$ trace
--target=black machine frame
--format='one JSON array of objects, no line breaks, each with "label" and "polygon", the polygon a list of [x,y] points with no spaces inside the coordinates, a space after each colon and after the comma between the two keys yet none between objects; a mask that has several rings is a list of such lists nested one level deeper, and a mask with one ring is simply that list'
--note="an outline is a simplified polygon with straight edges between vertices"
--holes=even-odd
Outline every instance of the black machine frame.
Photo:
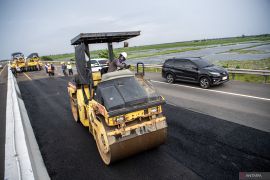
[{"label": "black machine frame", "polygon": [[[75,45],[75,56],[76,64],[78,75],[78,80],[82,86],[87,85],[89,86],[90,94],[92,91],[93,87],[92,68],[91,70],[90,53],[89,44],[106,43],[108,44],[108,50],[109,60],[112,61],[114,57],[113,56],[113,47],[112,43],[117,42],[121,42],[126,40],[140,35],[140,31],[128,31],[124,32],[113,32],[91,33],[81,33],[75,37],[71,40],[71,45]],[[92,97],[91,94],[90,97]]]}]

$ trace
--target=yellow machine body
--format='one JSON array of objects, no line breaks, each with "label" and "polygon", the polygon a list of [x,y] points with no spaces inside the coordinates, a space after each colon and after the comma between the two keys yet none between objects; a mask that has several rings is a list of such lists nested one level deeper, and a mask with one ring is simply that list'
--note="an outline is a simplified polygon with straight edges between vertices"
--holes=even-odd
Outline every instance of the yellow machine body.
[{"label": "yellow machine body", "polygon": [[11,54],[13,55],[12,59],[10,63],[11,68],[16,69],[16,71],[28,71],[41,70],[42,66],[42,62],[41,64],[40,59],[37,54],[37,56],[30,56],[29,58],[25,59],[23,54],[21,53],[15,53]]},{"label": "yellow machine body", "polygon": [[28,58],[27,61],[27,69],[28,71],[32,71],[41,70],[42,64],[40,61],[40,58],[38,57],[31,57],[33,58]]},{"label": "yellow machine body", "polygon": [[[165,116],[163,116],[161,103],[156,105],[138,108],[133,111],[125,112],[122,114],[118,114],[115,116],[110,115],[105,106],[94,99],[94,97],[90,97],[90,94],[94,95],[97,87],[102,80],[100,72],[94,72],[92,75],[94,83],[94,87],[91,94],[89,91],[89,87],[85,85],[78,86],[73,83],[69,83],[68,90],[70,98],[71,108],[75,121],[81,122],[83,126],[88,127],[90,132],[95,139],[101,157],[105,164],[109,164],[120,159],[127,157],[142,151],[156,147],[165,142],[167,134],[167,125]],[[134,76],[138,81],[146,81],[142,78],[138,78]]]},{"label": "yellow machine body", "polygon": [[13,68],[20,68],[21,70],[25,70],[27,66],[26,65],[25,59],[22,57],[18,57],[20,58],[13,58],[13,60],[12,60],[10,65],[12,69]]}]

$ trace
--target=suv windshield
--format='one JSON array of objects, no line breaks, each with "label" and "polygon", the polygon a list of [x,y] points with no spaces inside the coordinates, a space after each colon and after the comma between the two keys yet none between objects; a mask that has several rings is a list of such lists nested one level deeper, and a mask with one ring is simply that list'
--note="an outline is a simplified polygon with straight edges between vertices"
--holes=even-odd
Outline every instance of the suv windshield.
[{"label": "suv windshield", "polygon": [[95,60],[91,60],[91,67],[94,67],[99,66],[98,62]]},{"label": "suv windshield", "polygon": [[160,97],[153,88],[152,88],[150,84],[143,80],[140,80],[134,77],[124,77],[126,78],[121,78],[102,82],[98,85],[97,90],[95,95],[95,99],[100,103],[104,105],[108,111],[110,111],[118,109],[128,107],[132,107],[141,104],[145,104],[152,101],[160,100]]},{"label": "suv windshield", "polygon": [[201,68],[213,66],[213,64],[209,63],[207,60],[203,59],[200,59],[192,61],[194,63],[199,67]]}]

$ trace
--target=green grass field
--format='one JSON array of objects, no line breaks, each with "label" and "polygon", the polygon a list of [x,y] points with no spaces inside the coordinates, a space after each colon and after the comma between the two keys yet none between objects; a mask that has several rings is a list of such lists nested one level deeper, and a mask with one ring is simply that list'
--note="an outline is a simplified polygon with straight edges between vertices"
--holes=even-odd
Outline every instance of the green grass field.
[{"label": "green grass field", "polygon": [[[189,51],[193,50],[197,50],[206,46],[217,45],[232,45],[237,43],[248,42],[256,42],[260,41],[261,42],[270,41],[270,33],[265,35],[249,36],[237,37],[218,39],[210,39],[198,40],[182,42],[169,43],[139,46],[130,47],[126,48],[118,48],[114,49],[115,54],[117,54],[123,51],[127,52],[129,55],[129,59],[137,58],[148,57],[159,55],[169,54],[173,53]],[[74,59],[74,53],[67,53],[63,54],[53,55],[47,55],[40,58],[45,59],[44,57],[49,58],[53,60],[72,59]],[[97,50],[95,51],[91,51],[91,57],[94,58],[99,58],[99,53],[103,50]],[[150,52],[153,51],[154,49],[154,52]]]},{"label": "green grass field", "polygon": [[[270,70],[270,58],[266,58],[268,59],[257,60],[253,60],[237,61],[238,60],[220,61],[215,64],[222,66],[226,68],[233,68],[246,69],[265,70]],[[247,82],[251,82],[264,83],[265,81],[265,77],[256,75],[242,74],[236,74],[234,78],[234,80],[237,80]],[[270,77],[268,77],[266,83],[270,83]],[[232,77],[232,74],[229,76]]]},{"label": "green grass field", "polygon": [[[265,81],[265,77],[256,75],[240,74],[236,74],[234,78],[234,80],[246,82],[251,82],[260,83],[264,83]],[[266,83],[270,83],[270,77],[268,77]],[[230,74],[230,78],[232,78],[232,74]]]},{"label": "green grass field", "polygon": [[248,69],[258,69],[258,70],[262,69],[266,69],[270,70],[270,58],[266,58],[268,59],[256,60],[251,60],[239,61],[235,60],[221,61],[216,62],[215,64],[222,66],[226,68],[231,68]]},{"label": "green grass field", "polygon": [[246,48],[245,46],[245,48],[231,49],[228,51],[226,52],[230,53],[234,53],[233,52],[241,54],[262,54],[266,53],[265,51],[250,49],[251,48],[260,46],[265,45],[269,45],[270,43],[268,42],[266,43],[264,43],[260,45],[256,45],[250,46]]}]

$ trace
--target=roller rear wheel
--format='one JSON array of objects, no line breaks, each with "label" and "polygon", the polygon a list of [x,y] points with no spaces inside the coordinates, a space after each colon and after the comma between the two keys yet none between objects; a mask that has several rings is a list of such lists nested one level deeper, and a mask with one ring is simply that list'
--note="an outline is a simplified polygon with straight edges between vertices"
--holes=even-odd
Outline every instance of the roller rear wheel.
[{"label": "roller rear wheel", "polygon": [[71,110],[75,121],[78,122],[79,122],[79,115],[78,106],[77,106],[72,98],[70,98],[70,100]]}]

